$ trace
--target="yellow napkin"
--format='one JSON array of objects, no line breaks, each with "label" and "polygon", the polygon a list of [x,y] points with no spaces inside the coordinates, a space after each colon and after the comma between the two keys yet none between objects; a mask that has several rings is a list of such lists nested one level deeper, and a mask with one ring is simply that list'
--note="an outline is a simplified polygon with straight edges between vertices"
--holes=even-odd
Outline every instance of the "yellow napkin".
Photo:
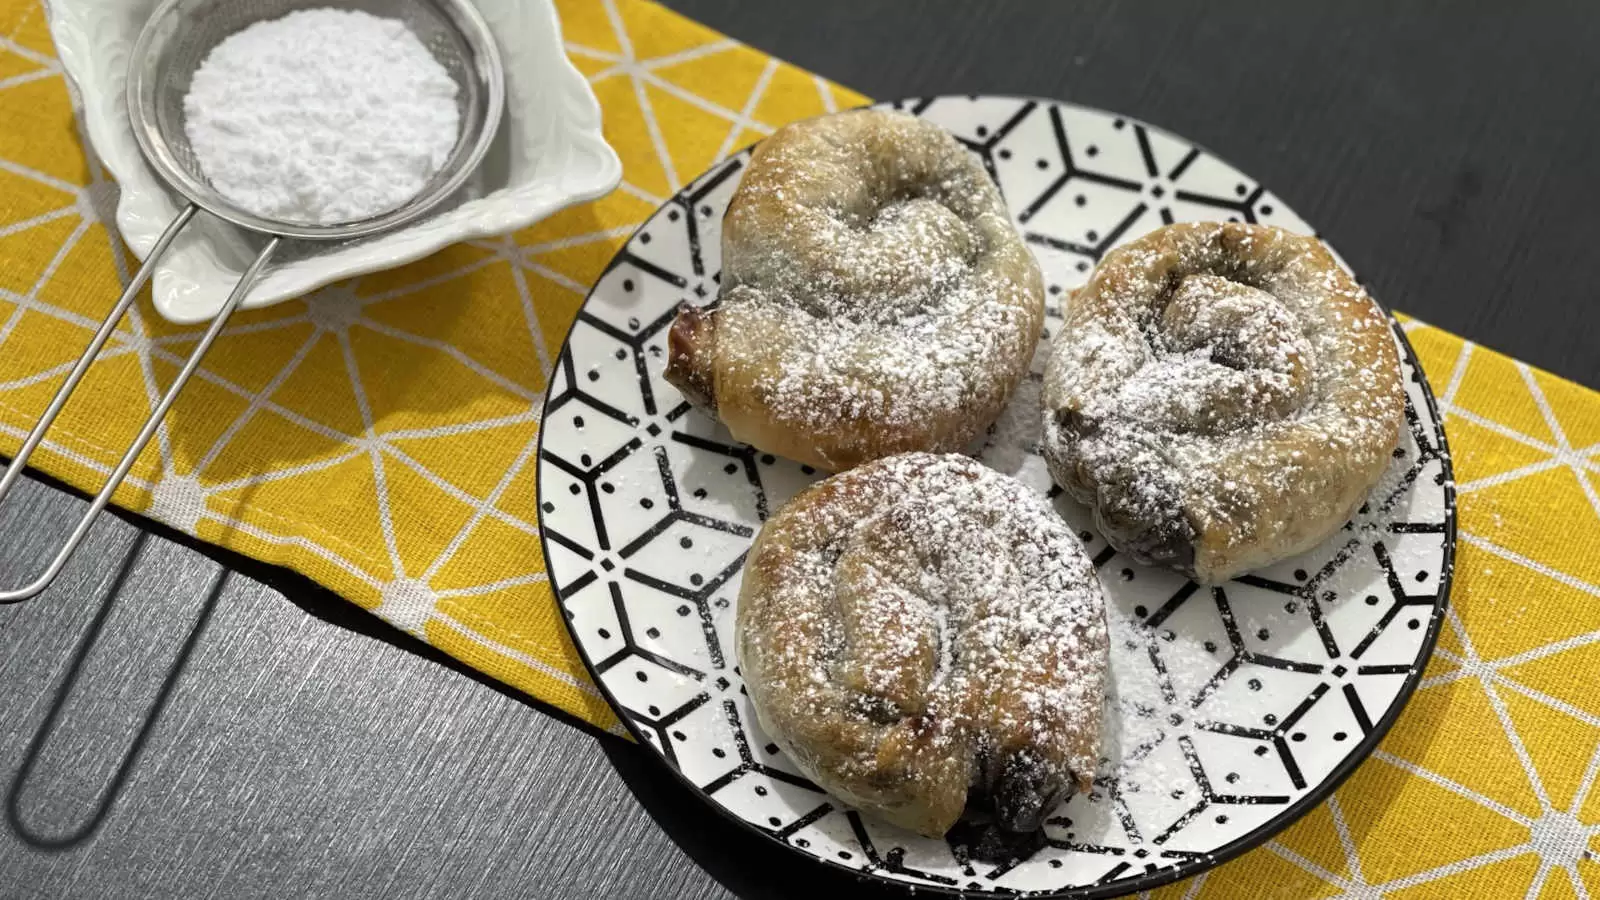
[{"label": "yellow napkin", "polygon": [[[626,164],[621,190],[504,239],[461,244],[423,261],[236,319],[115,501],[203,539],[302,572],[485,673],[613,732],[620,729],[572,651],[543,570],[533,499],[538,418],[550,365],[588,287],[631,230],[687,179],[786,121],[862,102],[863,98],[643,1],[560,1],[569,54],[590,79],[605,111],[606,135]],[[1260,850],[1193,881],[1156,892],[1161,897],[1368,896],[1424,897],[1600,895],[1600,866],[1586,856],[1600,822],[1600,696],[1590,692],[1600,670],[1600,396],[1417,322],[1407,326],[1445,407],[1459,485],[1461,540],[1451,615],[1423,687],[1381,750],[1325,805]],[[0,0],[0,452],[12,453],[114,297],[133,260],[93,217],[89,195],[105,184],[105,173],[86,156],[38,0]],[[80,488],[96,489],[199,332],[167,324],[142,302],[35,457],[38,467]]]}]

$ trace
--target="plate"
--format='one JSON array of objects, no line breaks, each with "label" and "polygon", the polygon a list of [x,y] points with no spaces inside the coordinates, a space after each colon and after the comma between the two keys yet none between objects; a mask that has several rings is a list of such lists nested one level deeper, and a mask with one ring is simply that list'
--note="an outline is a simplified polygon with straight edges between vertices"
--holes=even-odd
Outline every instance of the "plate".
[{"label": "plate", "polygon": [[[488,153],[458,196],[415,224],[371,238],[336,243],[297,241],[286,244],[243,302],[244,308],[262,307],[292,299],[333,282],[413,262],[459,241],[493,236],[521,229],[567,206],[604,195],[620,182],[621,164],[602,136],[600,110],[590,86],[565,56],[558,17],[551,0],[476,0],[475,4],[499,39],[507,91],[506,113]],[[135,142],[125,105],[127,56],[158,0],[47,0],[51,29],[65,71],[78,90],[88,139],[121,189],[115,219],[126,244],[142,261],[182,205],[148,166]],[[158,313],[172,322],[191,323],[213,318],[265,240],[203,213],[177,238],[153,275],[153,300]],[[381,16],[383,3],[361,2]]]},{"label": "plate", "polygon": [[[748,151],[723,161],[667,203],[639,229],[597,282],[569,335],[549,392],[540,438],[539,503],[549,573],[577,648],[628,730],[719,812],[793,850],[832,865],[925,891],[1115,895],[1142,890],[1196,873],[1263,842],[1327,796],[1380,741],[1414,689],[1431,652],[1444,611],[1452,566],[1455,514],[1450,459],[1429,387],[1397,326],[1408,396],[1407,429],[1392,465],[1354,521],[1317,549],[1215,588],[1202,588],[1168,571],[1140,567],[1108,547],[1085,510],[1059,494],[1031,443],[1038,430],[1038,384],[1044,353],[979,454],[985,461],[1049,494],[1084,542],[1108,592],[1112,639],[1104,756],[1092,793],[1073,796],[1048,818],[1045,845],[1021,860],[973,859],[959,831],[943,841],[917,836],[842,807],[800,775],[756,724],[733,654],[734,610],[744,556],[767,514],[821,476],[811,469],[735,442],[661,379],[666,331],[678,302],[708,303],[717,292],[721,217],[748,159]],[[1312,234],[1309,226],[1256,181],[1192,143],[1130,118],[1063,103],[1008,97],[938,97],[889,104],[943,125],[982,157],[1043,269],[1050,306],[1045,341],[1060,323],[1056,306],[1109,248],[1172,221],[1242,218]]]}]

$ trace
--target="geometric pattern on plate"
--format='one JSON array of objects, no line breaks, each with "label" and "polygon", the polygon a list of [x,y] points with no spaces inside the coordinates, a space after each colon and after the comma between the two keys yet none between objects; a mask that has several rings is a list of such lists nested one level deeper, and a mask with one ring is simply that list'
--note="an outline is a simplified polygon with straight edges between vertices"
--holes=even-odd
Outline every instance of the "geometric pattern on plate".
[{"label": "geometric pattern on plate", "polygon": [[[1407,431],[1389,470],[1353,522],[1314,550],[1217,587],[1202,588],[1173,573],[1139,566],[1105,545],[1087,512],[1053,486],[1035,447],[1043,354],[976,454],[1048,495],[1084,542],[1106,587],[1113,623],[1104,757],[1092,792],[1071,797],[1048,819],[1043,847],[1023,858],[1000,862],[971,859],[959,828],[944,840],[922,838],[842,807],[797,773],[756,724],[733,654],[734,607],[744,555],[769,512],[821,476],[808,467],[736,443],[662,380],[666,331],[678,302],[708,303],[717,293],[721,218],[749,156],[741,152],[718,165],[664,205],[629,241],[594,287],[563,348],[543,418],[538,484],[549,571],[576,645],[626,725],[719,811],[798,852],[868,875],[937,891],[1123,894],[1191,875],[1270,838],[1326,795],[1378,743],[1418,681],[1444,612],[1454,541],[1454,486],[1433,397],[1398,328],[1407,394]],[[1309,234],[1312,230],[1261,185],[1193,144],[1134,120],[1068,104],[1007,97],[947,97],[889,103],[947,127],[984,161],[1043,270],[1050,304],[1041,352],[1061,322],[1057,307],[1109,248],[1170,222],[1223,219],[1266,223]]]}]

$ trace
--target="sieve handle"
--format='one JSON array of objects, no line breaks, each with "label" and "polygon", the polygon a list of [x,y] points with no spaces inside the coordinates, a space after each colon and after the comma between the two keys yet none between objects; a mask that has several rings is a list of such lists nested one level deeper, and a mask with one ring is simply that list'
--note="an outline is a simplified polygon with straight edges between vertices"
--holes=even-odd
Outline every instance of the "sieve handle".
[{"label": "sieve handle", "polygon": [[[0,591],[0,605],[18,603],[39,595],[55,578],[81,542],[156,431],[178,395],[278,247],[283,238],[273,236],[245,272],[120,461],[45,571],[31,583],[13,590]],[[0,503],[19,479],[23,468],[137,296],[154,271],[155,266],[180,231],[192,220],[198,209],[191,203],[168,225],[62,385],[0,479]]]}]

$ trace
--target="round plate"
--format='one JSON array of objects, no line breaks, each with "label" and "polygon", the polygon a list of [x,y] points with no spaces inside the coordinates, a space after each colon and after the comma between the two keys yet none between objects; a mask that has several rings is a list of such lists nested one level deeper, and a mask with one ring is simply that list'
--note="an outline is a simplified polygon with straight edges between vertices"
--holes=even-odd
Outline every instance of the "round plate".
[{"label": "round plate", "polygon": [[[1138,566],[1106,546],[1085,510],[1059,495],[1032,446],[1038,427],[1038,379],[1045,353],[980,452],[984,461],[1051,494],[1092,555],[1110,599],[1112,688],[1105,721],[1105,758],[1092,793],[1071,797],[1048,821],[1045,844],[1022,860],[971,859],[960,829],[944,840],[922,838],[841,806],[797,773],[756,724],[733,654],[734,610],[744,555],[767,514],[821,475],[734,441],[661,379],[666,331],[679,301],[706,304],[717,294],[721,219],[749,153],[727,159],[669,201],[640,228],[597,282],[569,335],[550,388],[540,436],[539,499],[548,570],[577,648],[627,728],[716,809],[795,851],[869,876],[938,891],[1123,894],[1191,875],[1264,841],[1330,793],[1389,729],[1421,676],[1445,608],[1454,542],[1454,497],[1449,458],[1430,390],[1397,327],[1408,391],[1408,429],[1389,471],[1355,521],[1316,550],[1216,588],[1202,588],[1166,571]],[[949,129],[984,160],[1042,266],[1052,307],[1079,283],[1108,248],[1170,221],[1243,218],[1310,234],[1309,226],[1255,181],[1193,144],[1131,119],[1063,103],[1004,97],[945,97],[892,103]],[[1052,309],[1045,339],[1061,322]]]}]

